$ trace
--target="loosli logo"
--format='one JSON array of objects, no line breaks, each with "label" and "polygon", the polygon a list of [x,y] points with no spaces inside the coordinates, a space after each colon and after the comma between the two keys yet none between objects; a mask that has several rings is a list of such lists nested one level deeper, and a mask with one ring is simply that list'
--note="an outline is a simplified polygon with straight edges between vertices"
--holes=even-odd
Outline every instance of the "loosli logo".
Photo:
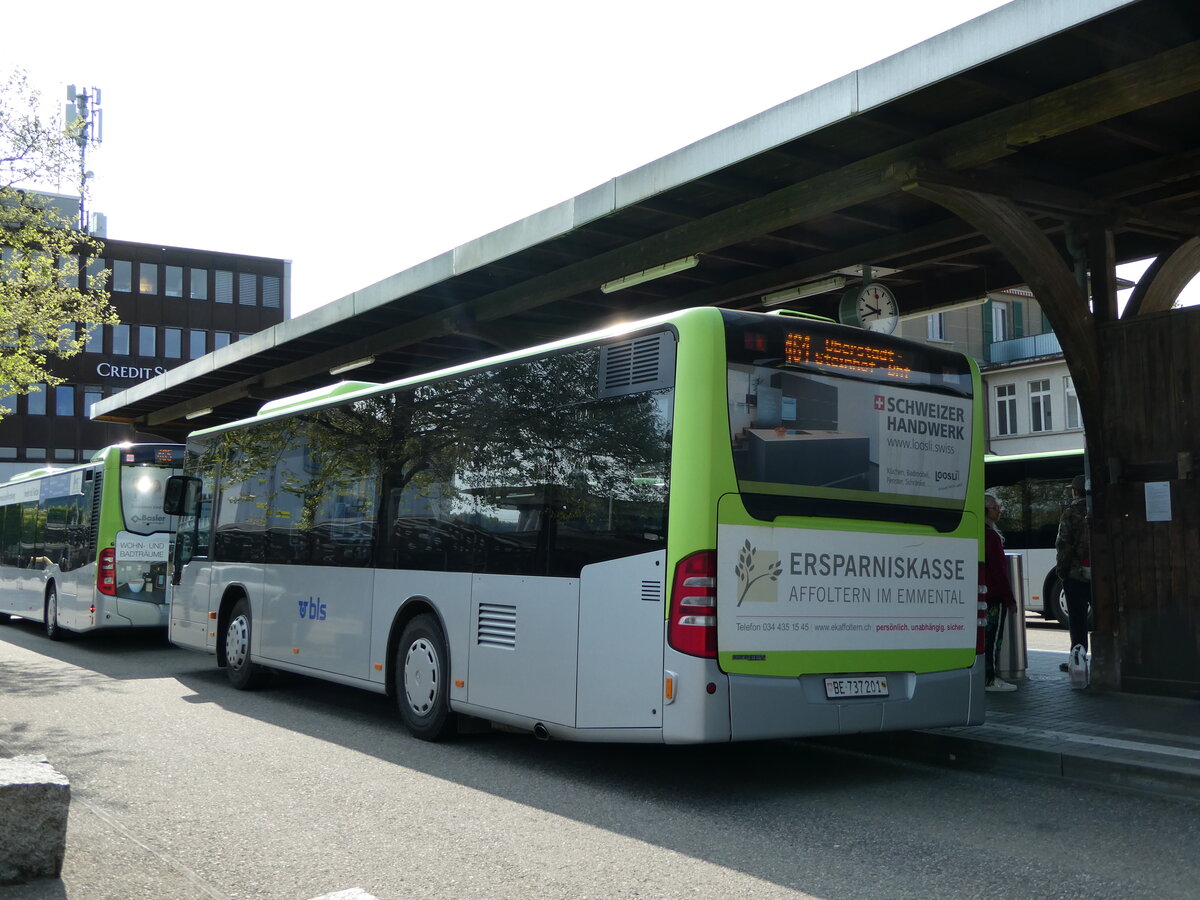
[{"label": "loosli logo", "polygon": [[777,583],[783,569],[777,551],[759,551],[747,540],[739,551],[735,572],[738,585],[738,597],[737,606],[741,606],[744,601],[757,602],[778,602]]}]

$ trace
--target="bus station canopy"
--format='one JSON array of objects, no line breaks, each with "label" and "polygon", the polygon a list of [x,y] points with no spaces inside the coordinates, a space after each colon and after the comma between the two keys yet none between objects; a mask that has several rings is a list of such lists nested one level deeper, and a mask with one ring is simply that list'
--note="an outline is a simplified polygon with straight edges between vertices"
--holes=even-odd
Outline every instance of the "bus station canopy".
[{"label": "bus station canopy", "polygon": [[95,418],[134,424],[139,431],[170,437],[252,415],[268,400],[325,386],[344,377],[382,382],[653,314],[699,305],[758,310],[785,307],[835,317],[843,289],[857,283],[864,265],[895,291],[903,315],[933,312],[1026,282],[1011,261],[1022,248],[999,245],[930,197],[936,190],[963,190],[1014,202],[1084,278],[1079,223],[1103,223],[1114,263],[1167,255],[1200,236],[1200,9],[1195,0],[1018,0],[884,60],[851,73],[571,199],[97,403]]}]

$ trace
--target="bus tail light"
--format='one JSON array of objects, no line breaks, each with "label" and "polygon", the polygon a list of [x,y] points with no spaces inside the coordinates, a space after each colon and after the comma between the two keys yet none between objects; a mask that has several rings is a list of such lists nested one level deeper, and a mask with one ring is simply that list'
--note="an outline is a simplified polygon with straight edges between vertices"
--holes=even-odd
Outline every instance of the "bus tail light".
[{"label": "bus tail light", "polygon": [[672,585],[668,624],[668,643],[673,649],[689,655],[715,659],[717,650],[716,569],[716,551],[697,552],[681,560],[676,568]]},{"label": "bus tail light", "polygon": [[986,583],[986,572],[984,563],[979,563],[977,615],[977,629],[976,652],[979,656],[986,652],[987,604],[986,599],[987,592]]},{"label": "bus tail light", "polygon": [[110,596],[116,596],[116,574],[115,549],[107,548],[100,551],[96,587],[100,593]]}]

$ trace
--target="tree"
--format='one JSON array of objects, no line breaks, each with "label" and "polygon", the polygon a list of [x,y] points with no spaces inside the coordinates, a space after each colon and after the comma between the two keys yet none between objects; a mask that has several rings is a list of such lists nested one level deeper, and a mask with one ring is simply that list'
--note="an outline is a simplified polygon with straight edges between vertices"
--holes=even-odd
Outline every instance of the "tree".
[{"label": "tree", "polygon": [[[0,89],[0,399],[29,393],[37,384],[54,385],[64,381],[50,370],[54,361],[67,359],[82,351],[90,329],[118,322],[106,291],[107,271],[93,264],[103,249],[101,243],[77,230],[73,220],[54,206],[51,198],[34,190],[39,186],[67,183],[77,187],[78,124],[65,129],[60,120],[39,115],[40,94],[29,86],[26,74],[18,69]],[[0,404],[0,418],[7,411]]]}]

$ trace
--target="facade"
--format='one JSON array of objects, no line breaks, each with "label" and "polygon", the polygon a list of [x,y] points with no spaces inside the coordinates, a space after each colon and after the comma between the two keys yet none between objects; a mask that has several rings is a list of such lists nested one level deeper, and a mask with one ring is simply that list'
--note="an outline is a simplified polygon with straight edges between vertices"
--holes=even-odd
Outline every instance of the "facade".
[{"label": "facade", "polygon": [[65,466],[87,460],[100,447],[121,441],[155,440],[156,436],[133,431],[132,426],[90,421],[91,404],[197,357],[283,321],[290,313],[290,262],[284,260],[104,239],[103,257],[94,264],[110,269],[109,291],[121,324],[93,329],[83,353],[58,363],[54,371],[68,380],[64,384],[20,397],[0,398],[8,413],[0,421],[0,482],[19,472],[46,466]]},{"label": "facade", "polygon": [[986,454],[1007,455],[1083,448],[1085,444],[1079,405],[1070,374],[1060,346],[1034,296],[1026,290],[995,292],[973,303],[954,307],[940,313],[911,317],[902,322],[898,333],[907,338],[941,345],[971,355],[980,365],[986,400]]}]

